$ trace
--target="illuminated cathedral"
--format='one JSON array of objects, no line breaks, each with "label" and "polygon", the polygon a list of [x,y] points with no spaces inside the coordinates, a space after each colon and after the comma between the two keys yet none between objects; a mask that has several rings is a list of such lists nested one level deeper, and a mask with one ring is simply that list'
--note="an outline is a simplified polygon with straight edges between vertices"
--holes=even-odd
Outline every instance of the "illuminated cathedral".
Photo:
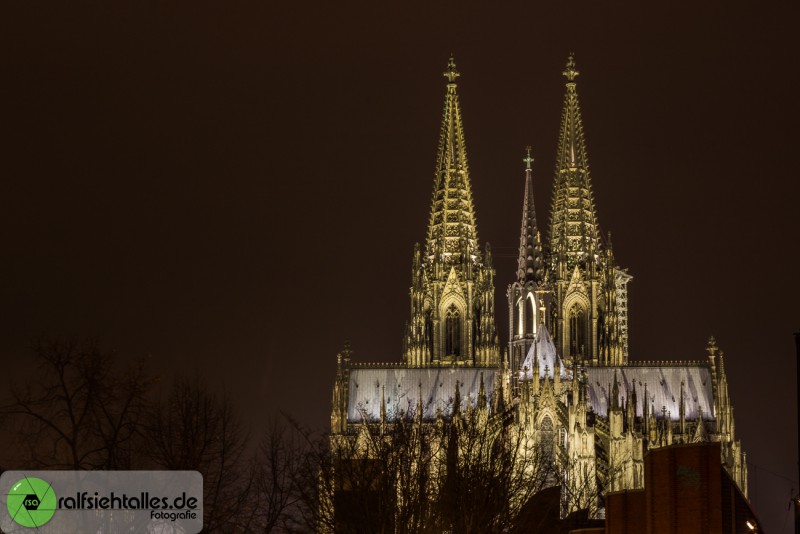
[{"label": "illuminated cathedral", "polygon": [[523,162],[520,184],[522,214],[516,272],[499,273],[500,281],[507,281],[507,304],[498,308],[509,317],[508,348],[501,347],[496,326],[495,277],[491,249],[479,241],[457,82],[459,75],[452,58],[444,75],[447,81],[432,200],[425,243],[413,247],[410,311],[404,338],[402,362],[352,363],[348,349],[338,355],[331,419],[332,440],[355,439],[364,425],[386,425],[408,413],[429,426],[469,409],[483,409],[504,419],[548,453],[559,474],[552,482],[578,497],[563,504],[562,515],[584,507],[594,516],[602,517],[602,494],[644,487],[643,458],[649,450],[676,444],[719,442],[722,465],[744,495],[748,495],[746,457],[735,434],[733,410],[728,394],[724,356],[712,337],[704,351],[698,346],[696,361],[645,361],[629,359],[627,287],[633,276],[616,264],[610,236],[601,234],[591,181],[576,80],[579,74],[571,56],[563,73],[566,83],[558,141],[549,227],[545,236],[539,231],[532,183],[533,172],[530,148]]}]

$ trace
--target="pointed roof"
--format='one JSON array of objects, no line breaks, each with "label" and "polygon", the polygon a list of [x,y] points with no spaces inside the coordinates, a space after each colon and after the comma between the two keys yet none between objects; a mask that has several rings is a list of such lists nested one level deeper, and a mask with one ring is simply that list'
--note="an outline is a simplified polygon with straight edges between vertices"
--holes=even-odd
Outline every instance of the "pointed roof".
[{"label": "pointed roof", "polygon": [[554,371],[558,366],[560,378],[567,378],[565,367],[560,357],[557,352],[546,325],[541,323],[537,331],[535,341],[531,346],[521,367],[520,374],[520,380],[527,380],[527,374],[524,369],[533,370],[534,375],[538,364],[539,375],[530,378],[554,378]]},{"label": "pointed roof", "polygon": [[709,437],[708,435],[703,417],[702,407],[698,407],[697,414],[698,412],[697,420],[697,424],[694,435],[692,439],[692,443],[700,443],[709,441]]},{"label": "pointed roof", "polygon": [[558,251],[561,246],[570,267],[596,251],[598,247],[598,232],[594,201],[591,184],[585,138],[575,80],[579,73],[575,68],[574,57],[570,54],[564,74],[567,79],[560,129],[551,218],[550,238],[552,251]]},{"label": "pointed roof", "polygon": [[527,154],[523,161],[526,163],[525,176],[525,188],[522,215],[517,275],[520,283],[531,281],[541,282],[543,273],[542,264],[541,243],[536,218],[534,195],[532,183],[532,164],[534,160],[531,156],[531,147],[527,147]]},{"label": "pointed roof", "polygon": [[448,79],[439,144],[432,204],[427,237],[427,253],[430,258],[440,250],[449,261],[461,261],[461,254],[465,252],[476,259],[481,255],[478,246],[477,228],[468,167],[462,118],[455,80],[460,76],[452,56],[444,75]]},{"label": "pointed roof", "polygon": [[614,376],[613,385],[611,391],[611,402],[612,408],[616,409],[619,408],[619,386],[616,369],[614,371]]},{"label": "pointed roof", "polygon": [[412,414],[426,421],[433,421],[440,415],[445,419],[450,419],[456,399],[456,388],[458,388],[459,412],[465,410],[468,402],[473,402],[481,396],[481,373],[484,381],[483,391],[488,401],[495,396],[495,388],[503,371],[496,367],[443,367],[409,368],[399,365],[395,367],[381,365],[376,367],[364,366],[352,368],[348,375],[346,399],[347,423],[368,422],[380,422],[382,398],[385,398],[386,422],[390,423]]},{"label": "pointed roof", "polygon": [[456,380],[455,385],[455,391],[453,400],[452,411],[452,416],[457,416],[460,412],[462,399],[461,399],[459,382],[460,381]]}]

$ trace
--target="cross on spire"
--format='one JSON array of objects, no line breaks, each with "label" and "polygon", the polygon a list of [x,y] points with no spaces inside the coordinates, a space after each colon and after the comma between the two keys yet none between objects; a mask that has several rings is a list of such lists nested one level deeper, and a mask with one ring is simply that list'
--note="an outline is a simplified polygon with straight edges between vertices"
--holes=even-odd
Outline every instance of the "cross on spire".
[{"label": "cross on spire", "polygon": [[567,63],[566,68],[562,73],[567,79],[569,83],[574,83],[574,79],[581,73],[575,68],[574,54],[570,53]]},{"label": "cross on spire", "polygon": [[454,84],[456,79],[461,75],[456,69],[456,67],[453,55],[451,54],[450,59],[449,57],[447,72],[446,70],[443,74],[448,80],[450,84]]},{"label": "cross on spire", "polygon": [[524,163],[526,163],[526,170],[530,170],[534,159],[531,155],[531,150],[532,150],[531,146],[527,146],[526,149],[526,156],[523,160]]},{"label": "cross on spire", "polygon": [[544,297],[552,291],[545,289],[536,289],[534,293],[538,296],[539,304],[539,322],[541,325],[545,325],[546,309]]}]

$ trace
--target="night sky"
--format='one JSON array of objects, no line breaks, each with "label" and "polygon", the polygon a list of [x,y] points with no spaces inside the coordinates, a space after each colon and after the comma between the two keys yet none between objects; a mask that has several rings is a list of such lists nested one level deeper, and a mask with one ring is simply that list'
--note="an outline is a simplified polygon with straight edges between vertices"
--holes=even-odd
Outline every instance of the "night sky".
[{"label": "night sky", "polygon": [[92,337],[127,359],[150,354],[154,373],[200,373],[213,386],[227,388],[252,424],[282,409],[315,428],[328,425],[336,353],[349,337],[358,361],[400,360],[414,242],[425,238],[449,54],[455,54],[480,239],[491,243],[495,254],[498,325],[506,343],[505,289],[514,276],[522,199],[524,146],[533,146],[535,190],[540,229],[546,234],[567,54],[573,52],[601,230],[612,231],[616,259],[635,276],[629,287],[631,359],[700,359],[712,333],[724,351],[739,435],[749,456],[751,497],[768,533],[789,532],[788,497],[797,490],[795,353],[792,333],[799,329],[797,178],[797,13],[790,3],[702,2],[532,2],[473,7],[461,2],[80,2],[11,0],[0,7],[0,356],[8,381],[22,381],[30,341],[39,336]]}]

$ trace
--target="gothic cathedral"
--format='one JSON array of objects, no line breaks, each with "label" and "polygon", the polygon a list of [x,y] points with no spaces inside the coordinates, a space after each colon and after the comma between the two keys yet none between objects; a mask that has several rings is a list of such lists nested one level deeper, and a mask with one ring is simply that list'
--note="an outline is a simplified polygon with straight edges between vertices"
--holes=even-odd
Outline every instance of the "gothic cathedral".
[{"label": "gothic cathedral", "polygon": [[480,246],[457,85],[459,74],[452,58],[445,73],[447,84],[426,242],[413,248],[410,313],[404,337],[402,363],[356,363],[349,360],[349,348],[339,354],[331,417],[333,440],[357,436],[363,425],[388,424],[411,413],[423,424],[433,424],[470,408],[484,408],[499,416],[550,453],[560,475],[552,481],[577,497],[563,504],[562,514],[588,508],[593,516],[602,515],[602,493],[644,487],[643,458],[648,450],[680,443],[719,442],[722,453],[721,462],[744,495],[748,493],[745,455],[734,433],[733,409],[728,394],[724,356],[711,337],[704,356],[694,361],[629,361],[627,287],[633,276],[616,265],[610,235],[600,234],[577,90],[578,71],[571,56],[563,73],[566,79],[548,232],[543,239],[537,223],[531,153],[524,158],[524,188],[517,268],[507,289],[509,326],[507,350],[501,350],[495,319],[495,292],[491,248]]}]

